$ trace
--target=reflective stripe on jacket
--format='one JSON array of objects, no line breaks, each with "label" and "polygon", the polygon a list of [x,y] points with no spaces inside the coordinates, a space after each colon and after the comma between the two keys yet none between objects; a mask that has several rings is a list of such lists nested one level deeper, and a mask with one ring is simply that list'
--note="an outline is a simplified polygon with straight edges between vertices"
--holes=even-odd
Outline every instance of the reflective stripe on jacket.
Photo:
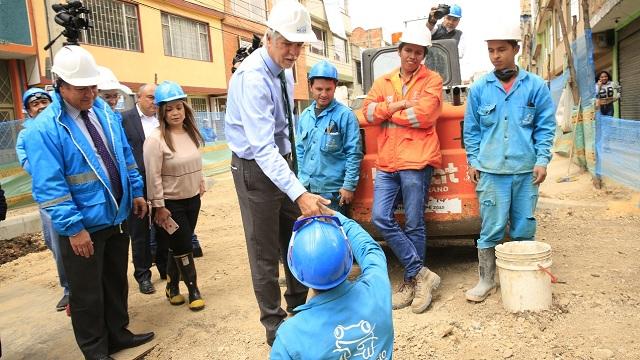
[{"label": "reflective stripe on jacket", "polygon": [[109,148],[118,166],[122,185],[122,199],[118,205],[110,188],[108,175],[99,162],[98,155],[91,144],[74,121],[63,109],[63,101],[56,92],[52,103],[25,129],[23,145],[32,176],[32,189],[34,200],[51,215],[55,230],[62,236],[72,236],[84,229],[93,232],[122,223],[128,216],[131,210],[132,198],[143,196],[143,183],[121,124],[107,104],[101,99],[96,99],[92,108],[102,127]]},{"label": "reflective stripe on jacket", "polygon": [[464,140],[468,163],[479,171],[497,174],[514,174],[532,172],[534,166],[546,166],[550,160],[555,130],[555,108],[548,89],[542,78],[521,69],[507,95],[501,83],[492,72],[475,82],[470,88],[464,122]]},{"label": "reflective stripe on jacket", "polygon": [[[377,138],[378,149],[377,168],[384,171],[391,172],[412,169],[422,169],[429,165],[439,168],[442,160],[440,145],[436,131],[436,123],[442,109],[442,79],[440,75],[421,65],[407,85],[405,94],[394,85],[395,79],[399,77],[399,68],[383,76],[376,80],[363,103],[363,110],[365,121],[361,126],[368,126],[377,125],[383,127]],[[418,100],[418,105],[391,114],[387,104],[401,100]]]}]

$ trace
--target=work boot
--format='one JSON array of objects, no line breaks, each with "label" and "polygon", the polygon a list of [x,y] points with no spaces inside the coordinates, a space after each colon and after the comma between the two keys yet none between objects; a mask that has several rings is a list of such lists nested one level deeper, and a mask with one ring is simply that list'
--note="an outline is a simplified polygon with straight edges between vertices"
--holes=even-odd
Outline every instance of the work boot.
[{"label": "work boot", "polygon": [[173,256],[173,252],[169,249],[168,254],[167,268],[166,270],[167,282],[165,292],[165,294],[172,306],[173,305],[181,305],[185,303],[185,298],[180,293],[179,287],[180,277],[180,273],[176,261]]},{"label": "work boot", "polygon": [[176,263],[178,264],[182,277],[189,291],[189,308],[193,311],[198,311],[203,309],[205,305],[197,286],[197,277],[194,259],[192,253],[188,253],[183,255],[175,256]]},{"label": "work boot", "polygon": [[401,309],[410,305],[414,299],[416,282],[414,278],[406,280],[400,286],[397,292],[393,294],[392,304],[392,308],[395,310]]},{"label": "work boot", "polygon": [[437,274],[431,271],[427,267],[423,267],[416,276],[415,296],[411,304],[412,312],[418,314],[424,312],[430,304],[432,300],[432,291],[436,289],[440,284],[441,279]]},{"label": "work boot", "polygon": [[467,300],[475,302],[482,302],[496,289],[495,276],[496,265],[495,248],[488,248],[484,249],[478,249],[478,257],[479,263],[478,265],[479,281],[474,288],[466,291],[465,296]]}]

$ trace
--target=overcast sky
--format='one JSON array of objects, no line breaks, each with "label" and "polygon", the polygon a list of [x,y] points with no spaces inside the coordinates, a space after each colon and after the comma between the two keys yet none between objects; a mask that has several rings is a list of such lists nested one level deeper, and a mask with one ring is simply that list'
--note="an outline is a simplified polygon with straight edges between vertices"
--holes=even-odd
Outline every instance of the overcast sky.
[{"label": "overcast sky", "polygon": [[451,1],[407,0],[349,0],[349,13],[353,28],[360,27],[366,29],[382,27],[384,32],[385,39],[390,42],[390,33],[402,31],[405,21],[427,16],[430,8],[440,3],[451,4],[458,3],[462,8],[462,18],[458,27],[464,34],[466,46],[464,57],[461,61],[463,79],[470,77],[475,71],[491,71],[492,66],[488,59],[485,42],[482,41],[484,29],[502,21],[519,21],[520,11],[520,0],[463,0]]}]

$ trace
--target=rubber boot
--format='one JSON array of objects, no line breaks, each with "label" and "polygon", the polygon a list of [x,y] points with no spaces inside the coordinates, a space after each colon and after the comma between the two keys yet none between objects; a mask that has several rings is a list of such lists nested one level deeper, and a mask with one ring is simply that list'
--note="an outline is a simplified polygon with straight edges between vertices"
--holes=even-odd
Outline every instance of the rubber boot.
[{"label": "rubber boot", "polygon": [[197,279],[194,259],[192,253],[188,253],[183,255],[175,256],[176,263],[178,264],[183,279],[189,291],[189,308],[193,311],[198,311],[203,309],[205,305],[197,286]]},{"label": "rubber boot", "polygon": [[165,292],[166,296],[171,304],[172,305],[181,305],[185,303],[185,298],[180,293],[179,287],[180,277],[180,273],[175,259],[171,250],[169,250],[168,253],[167,270],[166,268],[167,282]]},{"label": "rubber boot", "polygon": [[478,264],[479,281],[474,288],[469,290],[464,294],[467,300],[475,302],[483,302],[496,288],[495,277],[496,265],[495,248],[489,248],[485,249],[478,249],[478,254],[479,266]]}]

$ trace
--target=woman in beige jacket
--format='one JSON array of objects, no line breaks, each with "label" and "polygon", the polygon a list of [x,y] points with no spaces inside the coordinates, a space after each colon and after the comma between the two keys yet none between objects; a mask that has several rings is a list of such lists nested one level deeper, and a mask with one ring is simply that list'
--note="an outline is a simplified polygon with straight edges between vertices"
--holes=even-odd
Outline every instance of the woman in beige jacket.
[{"label": "woman in beige jacket", "polygon": [[153,209],[158,241],[168,243],[169,251],[167,275],[166,295],[172,305],[181,305],[186,301],[180,293],[179,286],[180,274],[186,285],[189,293],[189,308],[195,312],[204,308],[204,302],[197,286],[195,265],[192,252],[191,237],[195,229],[201,204],[200,197],[204,192],[204,183],[202,171],[202,159],[199,148],[203,143],[203,139],[197,128],[193,111],[186,102],[186,95],[178,84],[165,80],[155,90],[155,102],[158,107],[159,128],[145,140],[143,153],[146,170],[147,194]]}]

